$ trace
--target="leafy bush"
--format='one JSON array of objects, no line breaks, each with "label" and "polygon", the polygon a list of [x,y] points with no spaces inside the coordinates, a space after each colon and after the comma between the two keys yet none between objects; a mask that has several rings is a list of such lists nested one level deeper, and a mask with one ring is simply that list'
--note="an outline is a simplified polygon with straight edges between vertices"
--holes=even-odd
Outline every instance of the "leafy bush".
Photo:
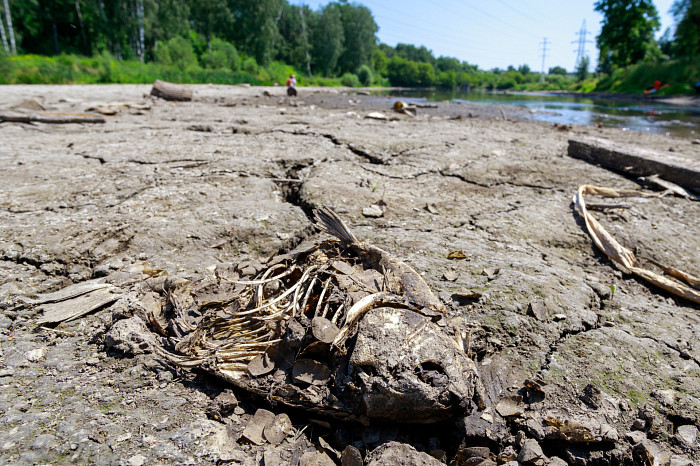
[{"label": "leafy bush", "polygon": [[498,82],[497,86],[497,89],[502,90],[513,89],[516,85],[517,84],[514,78],[507,78]]},{"label": "leafy bush", "polygon": [[548,74],[553,74],[565,76],[568,74],[566,69],[560,66],[556,66],[549,68]]},{"label": "leafy bush", "polygon": [[373,81],[373,74],[371,69],[366,65],[362,65],[357,72],[357,76],[360,82],[364,86],[370,86]]},{"label": "leafy bush", "polygon": [[208,69],[229,69],[233,71],[238,70],[240,63],[239,55],[234,45],[230,43],[214,37],[211,42],[211,49],[203,53],[201,57],[201,61],[204,67]]},{"label": "leafy bush", "polygon": [[352,87],[360,87],[360,81],[357,75],[348,72],[348,73],[343,74],[340,79],[341,83],[343,86]]},{"label": "leafy bush", "polygon": [[[288,77],[293,74],[296,74],[294,68],[281,62],[277,61],[272,61],[267,69],[268,74],[270,79],[272,83],[285,84]],[[300,76],[297,78],[301,78]]]},{"label": "leafy bush", "polygon": [[258,73],[258,69],[259,69],[258,65],[254,57],[247,57],[242,61],[241,68],[244,71],[253,75]]},{"label": "leafy bush", "polygon": [[435,79],[434,74],[434,70],[431,64],[427,63],[421,63],[407,60],[399,56],[394,56],[389,62],[387,66],[388,77],[392,85],[397,86],[428,86],[432,85]]},{"label": "leafy bush", "polygon": [[328,78],[320,76],[315,76],[309,80],[309,84],[313,86],[338,86],[341,84],[337,78]]},{"label": "leafy bush", "polygon": [[164,65],[173,66],[181,70],[197,67],[197,59],[190,41],[182,37],[175,37],[164,43],[159,43],[156,54],[156,61]]},{"label": "leafy bush", "polygon": [[105,51],[98,56],[95,61],[96,68],[98,69],[97,81],[101,83],[109,83],[118,82],[118,70],[113,57],[109,53]]},{"label": "leafy bush", "polygon": [[448,71],[444,71],[439,73],[436,80],[439,87],[447,89],[454,89],[457,85],[457,76],[454,70],[450,70]]}]

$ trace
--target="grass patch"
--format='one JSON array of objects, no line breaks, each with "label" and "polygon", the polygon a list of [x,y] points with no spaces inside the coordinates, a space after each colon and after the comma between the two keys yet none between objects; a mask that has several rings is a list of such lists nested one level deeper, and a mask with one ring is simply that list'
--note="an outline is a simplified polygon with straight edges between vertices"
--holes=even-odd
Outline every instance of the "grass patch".
[{"label": "grass patch", "polygon": [[650,88],[656,80],[669,85],[654,95],[662,95],[694,94],[694,84],[700,75],[700,63],[695,63],[688,61],[675,60],[657,63],[642,63],[614,71],[609,75],[600,78],[595,87],[595,91],[615,92],[633,94],[643,94],[644,90]]},{"label": "grass patch", "polygon": [[331,86],[341,86],[340,78],[304,77],[291,67],[279,62],[272,62],[268,68],[259,67],[234,71],[229,69],[205,69],[195,65],[184,69],[152,62],[146,63],[116,59],[107,53],[91,57],[85,57],[74,55],[62,55],[55,57],[35,55],[25,55],[9,57],[0,56],[0,84],[151,84],[157,79],[181,84],[233,84],[248,83],[252,85],[271,85],[275,83],[284,84],[290,74],[297,74],[300,85]]}]

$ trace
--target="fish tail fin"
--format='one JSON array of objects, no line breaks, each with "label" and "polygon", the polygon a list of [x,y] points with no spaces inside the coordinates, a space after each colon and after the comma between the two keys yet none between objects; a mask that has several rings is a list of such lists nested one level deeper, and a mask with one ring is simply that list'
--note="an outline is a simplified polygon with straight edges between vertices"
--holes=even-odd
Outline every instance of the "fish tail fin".
[{"label": "fish tail fin", "polygon": [[316,219],[320,222],[319,227],[324,231],[333,236],[334,236],[343,241],[354,243],[358,242],[355,236],[351,233],[349,229],[342,219],[331,209],[328,207],[323,206],[315,210]]}]

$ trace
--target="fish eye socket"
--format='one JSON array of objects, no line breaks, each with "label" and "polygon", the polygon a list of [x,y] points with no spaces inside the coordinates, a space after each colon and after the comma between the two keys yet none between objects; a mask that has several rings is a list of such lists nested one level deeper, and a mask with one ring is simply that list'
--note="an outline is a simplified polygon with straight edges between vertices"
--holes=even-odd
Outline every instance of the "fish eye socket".
[{"label": "fish eye socket", "polygon": [[449,379],[443,367],[432,361],[426,361],[415,367],[414,372],[419,379],[425,383],[439,388],[447,386],[449,382]]},{"label": "fish eye socket", "polygon": [[415,374],[419,374],[431,371],[436,372],[443,375],[447,375],[445,371],[439,364],[432,361],[426,361],[419,364],[414,370]]}]

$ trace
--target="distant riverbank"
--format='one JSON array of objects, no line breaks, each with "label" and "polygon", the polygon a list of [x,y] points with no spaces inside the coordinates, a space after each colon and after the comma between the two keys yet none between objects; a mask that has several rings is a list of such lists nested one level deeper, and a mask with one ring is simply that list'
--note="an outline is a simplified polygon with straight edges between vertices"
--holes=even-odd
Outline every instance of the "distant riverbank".
[{"label": "distant riverbank", "polygon": [[424,101],[477,104],[483,107],[490,106],[495,109],[516,108],[528,111],[532,119],[565,125],[573,124],[608,127],[651,133],[673,135],[686,138],[697,138],[700,133],[700,99],[694,96],[645,96],[617,93],[536,92],[505,92],[479,91],[467,92],[438,90],[399,89],[374,91],[378,94],[420,103]]}]

